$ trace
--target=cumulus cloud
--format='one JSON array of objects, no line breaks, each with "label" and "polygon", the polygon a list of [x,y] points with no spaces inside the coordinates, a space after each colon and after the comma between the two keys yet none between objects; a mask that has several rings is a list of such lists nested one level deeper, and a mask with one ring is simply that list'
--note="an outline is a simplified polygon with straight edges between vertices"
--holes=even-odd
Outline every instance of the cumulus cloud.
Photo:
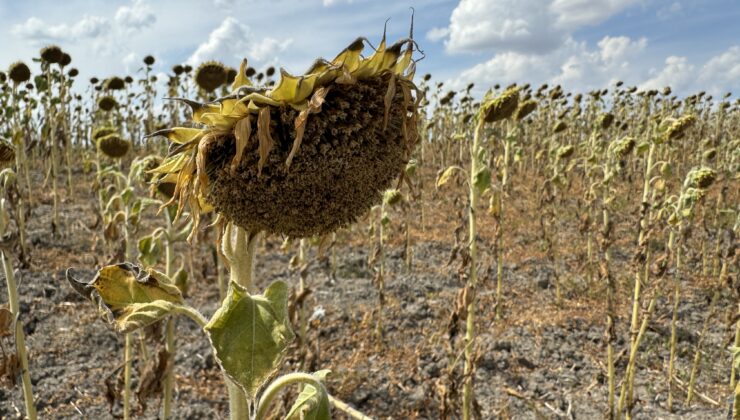
[{"label": "cumulus cloud", "polygon": [[647,45],[647,39],[643,37],[636,41],[632,41],[629,37],[623,36],[613,37],[607,36],[600,40],[597,45],[600,49],[600,53],[601,59],[605,62],[618,62],[631,55],[635,55],[643,51]]},{"label": "cumulus cloud", "polygon": [[445,40],[446,51],[451,53],[493,51],[499,52],[508,51],[524,53],[548,54],[563,46],[576,30],[584,26],[597,24],[634,4],[637,0],[461,0],[451,14],[449,26],[445,28],[435,28],[427,33],[427,38],[431,41]]},{"label": "cumulus cloud", "polygon": [[136,30],[151,26],[156,22],[156,16],[151,7],[143,0],[134,0],[132,6],[122,6],[115,12],[115,22],[122,28],[130,30]]},{"label": "cumulus cloud", "polygon": [[156,21],[156,16],[149,5],[143,0],[134,0],[130,6],[122,6],[118,8],[112,18],[86,15],[74,24],[64,23],[54,24],[33,16],[23,23],[12,26],[11,33],[16,36],[31,41],[36,44],[40,44],[52,42],[67,43],[83,40],[93,40],[93,49],[98,50],[104,50],[106,45],[115,44],[132,31],[139,30],[153,25]]},{"label": "cumulus cloud", "polygon": [[580,27],[587,25],[595,25],[618,13],[637,2],[637,0],[555,0],[551,2],[549,9],[557,16],[557,25],[572,31]]},{"label": "cumulus cloud", "polygon": [[666,58],[664,68],[659,71],[651,70],[651,76],[639,86],[644,89],[659,89],[666,86],[670,86],[675,89],[685,89],[689,86],[689,82],[696,76],[694,74],[695,66],[689,63],[686,57],[674,56],[670,56]]},{"label": "cumulus cloud", "polygon": [[64,23],[53,25],[35,17],[31,17],[24,23],[15,25],[11,30],[12,34],[29,40],[41,42],[57,42],[99,37],[109,24],[108,18],[96,16],[84,16],[80,21],[73,25]]},{"label": "cumulus cloud", "polygon": [[[553,26],[554,17],[547,7],[536,6],[536,0],[501,0],[497,1],[481,0],[461,0],[458,6],[453,10],[448,28],[449,38],[446,42],[447,52],[469,52],[491,50],[502,50],[526,52],[548,52],[562,43],[565,34]],[[438,29],[437,35],[443,33]]]},{"label": "cumulus cloud", "polygon": [[733,46],[723,53],[710,59],[701,69],[698,79],[699,85],[706,86],[707,90],[718,93],[723,89],[740,89],[740,46]]},{"label": "cumulus cloud", "polygon": [[445,27],[435,27],[428,31],[426,35],[427,39],[433,42],[436,42],[448,36],[450,32],[449,28]]},{"label": "cumulus cloud", "polygon": [[274,62],[277,58],[277,54],[283,51],[292,43],[292,39],[279,40],[267,37],[257,40],[248,26],[241,23],[233,17],[227,17],[220,26],[211,32],[207,40],[198,46],[187,61],[195,66],[207,60],[218,60],[237,63],[246,56],[248,59],[260,62]]},{"label": "cumulus cloud", "polygon": [[577,41],[570,37],[557,49],[547,54],[529,54],[511,51],[496,54],[489,60],[462,72],[460,76],[449,83],[452,87],[459,88],[471,82],[475,82],[476,86],[487,87],[497,83],[502,84],[530,82],[537,84],[545,82],[561,84],[570,89],[583,90],[603,87],[618,80],[629,81],[634,78],[633,62],[638,61],[647,46],[647,40],[643,38],[635,40],[628,37],[607,37],[601,39],[597,44],[597,48],[589,48],[586,43]]}]

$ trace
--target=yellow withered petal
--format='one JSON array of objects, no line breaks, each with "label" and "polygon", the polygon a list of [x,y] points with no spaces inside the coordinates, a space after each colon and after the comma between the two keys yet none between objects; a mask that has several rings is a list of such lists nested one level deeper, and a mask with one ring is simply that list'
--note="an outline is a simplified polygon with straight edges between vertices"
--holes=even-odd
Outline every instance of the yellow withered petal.
[{"label": "yellow withered petal", "polygon": [[169,129],[162,129],[151,134],[146,137],[163,136],[171,141],[180,144],[184,144],[201,138],[205,134],[204,130],[197,128],[176,127]]},{"label": "yellow withered petal", "polygon": [[229,116],[223,115],[219,112],[204,113],[200,118],[200,122],[206,125],[211,128],[219,130],[228,130],[241,118],[238,116]]},{"label": "yellow withered petal", "polygon": [[314,62],[304,74],[308,75],[309,74],[321,74],[325,72],[330,68],[332,64],[324,59],[320,58],[314,61]]},{"label": "yellow withered petal", "polygon": [[242,61],[237,75],[234,80],[232,84],[232,91],[235,91],[241,87],[246,86],[252,86],[251,81],[247,78],[246,73],[248,66],[248,62],[246,58],[242,60]]},{"label": "yellow withered petal", "polygon": [[186,154],[180,154],[180,155],[169,157],[164,159],[161,165],[147,172],[149,173],[156,174],[163,174],[174,173],[181,170],[184,166],[189,156]]},{"label": "yellow withered petal", "polygon": [[398,75],[402,75],[409,67],[411,63],[413,52],[413,40],[408,40],[407,48],[404,53],[396,63],[393,69],[393,72]]},{"label": "yellow withered petal", "polygon": [[384,52],[383,56],[383,60],[378,71],[387,70],[395,70],[395,67],[401,54],[401,50],[405,42],[406,41],[400,41],[387,48]]},{"label": "yellow withered petal", "polygon": [[355,71],[359,66],[361,59],[361,53],[364,48],[364,38],[358,38],[332,60],[332,64],[346,68],[350,72]]},{"label": "yellow withered petal", "polygon": [[241,118],[245,116],[249,113],[247,102],[244,97],[243,99],[227,99],[221,102],[221,114],[225,116],[237,118]]},{"label": "yellow withered petal", "polygon": [[385,60],[386,42],[385,31],[380,44],[374,53],[368,58],[361,61],[357,69],[350,73],[357,79],[361,79],[373,76],[380,71]]},{"label": "yellow withered petal", "polygon": [[194,101],[188,99],[180,98],[170,98],[170,99],[186,103],[191,109],[193,116],[193,121],[197,123],[205,123],[201,120],[203,115],[209,113],[218,113],[220,110],[220,106],[217,104],[205,104]]},{"label": "yellow withered petal", "polygon": [[306,76],[292,76],[283,69],[281,69],[281,78],[277,87],[267,94],[273,100],[291,103],[299,102],[306,99],[312,93],[316,79],[318,78],[318,74],[313,74]]}]

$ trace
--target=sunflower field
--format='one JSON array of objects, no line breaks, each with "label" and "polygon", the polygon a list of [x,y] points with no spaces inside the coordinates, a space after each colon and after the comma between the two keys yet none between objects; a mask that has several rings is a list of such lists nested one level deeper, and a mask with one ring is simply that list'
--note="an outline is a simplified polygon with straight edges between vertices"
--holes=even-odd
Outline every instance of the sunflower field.
[{"label": "sunflower field", "polygon": [[81,80],[73,58],[56,44],[42,48],[32,62],[14,62],[0,72],[0,250],[3,271],[0,302],[0,418],[458,419],[531,418],[740,418],[740,102],[730,92],[718,97],[703,92],[677,97],[670,88],[646,91],[619,81],[598,91],[569,92],[558,86],[519,84],[484,86],[485,95],[474,95],[474,84],[457,91],[415,69],[424,52],[413,36],[392,41],[382,37],[355,39],[333,57],[317,59],[304,73],[250,66],[250,61],[173,66],[164,85],[153,72],[155,56],[141,57],[137,74]]}]

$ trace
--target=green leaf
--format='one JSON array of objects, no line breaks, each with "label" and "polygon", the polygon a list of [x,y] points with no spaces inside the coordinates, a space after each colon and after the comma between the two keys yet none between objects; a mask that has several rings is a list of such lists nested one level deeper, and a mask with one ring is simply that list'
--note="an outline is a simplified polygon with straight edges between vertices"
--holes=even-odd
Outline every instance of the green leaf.
[{"label": "green leaf", "polygon": [[88,283],[81,282],[71,276],[68,271],[67,279],[77,292],[98,304],[100,311],[110,323],[114,323],[117,330],[121,332],[130,332],[151,324],[168,315],[174,306],[183,303],[182,295],[175,285],[163,274],[151,269],[146,270],[130,263],[105,266],[99,270],[93,280]]},{"label": "green leaf", "polygon": [[487,189],[491,184],[491,171],[487,166],[483,166],[474,174],[474,178],[473,183],[478,192],[481,193]]},{"label": "green leaf", "polygon": [[246,289],[232,281],[228,293],[221,306],[204,328],[211,342],[216,358],[227,376],[243,389],[247,397],[254,401],[259,390],[278,369],[283,359],[285,350],[294,337],[289,323],[287,307],[288,303],[288,287],[283,281],[276,281],[265,290],[264,295],[250,296]]},{"label": "green leaf", "polygon": [[[327,420],[331,418],[330,409],[330,404],[326,390],[322,386],[322,390],[310,385],[305,385],[302,391],[299,395],[284,420]],[[324,383],[326,376],[331,372],[328,370],[321,370],[311,374]]]},{"label": "green leaf", "polygon": [[139,259],[145,266],[152,267],[156,265],[161,256],[163,248],[161,237],[157,236],[148,235],[141,238],[138,243]]}]

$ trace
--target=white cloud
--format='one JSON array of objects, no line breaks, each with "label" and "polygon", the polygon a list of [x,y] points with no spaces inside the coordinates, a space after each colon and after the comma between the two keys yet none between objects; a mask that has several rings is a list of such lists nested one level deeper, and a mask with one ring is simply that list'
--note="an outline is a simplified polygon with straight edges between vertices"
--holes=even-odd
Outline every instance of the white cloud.
[{"label": "white cloud", "polygon": [[623,36],[619,37],[605,37],[597,43],[598,49],[591,49],[585,44],[568,37],[561,47],[547,54],[531,54],[509,51],[497,54],[492,58],[465,71],[449,84],[454,88],[460,88],[470,82],[474,82],[483,89],[498,83],[502,84],[530,82],[536,84],[544,82],[562,84],[566,89],[585,90],[604,87],[618,80],[637,82],[634,78],[635,70],[632,63],[638,62],[647,46],[647,40],[643,38],[635,40]]},{"label": "white cloud", "polygon": [[427,39],[432,42],[436,42],[448,36],[450,32],[449,28],[445,27],[435,27],[428,31],[426,35]]},{"label": "white cloud", "polygon": [[552,25],[554,17],[547,7],[542,7],[541,1],[531,0],[461,0],[460,4],[453,10],[448,29],[450,39],[446,42],[447,52],[464,52],[491,50],[523,51],[544,53],[552,50],[561,44],[564,39],[564,34]]},{"label": "white cloud", "polygon": [[561,47],[577,29],[587,25],[595,25],[621,12],[639,0],[461,0],[451,14],[449,27],[443,28],[434,28],[427,33],[427,38],[432,41],[448,38],[445,44],[449,53],[491,51],[501,52],[508,51],[547,54]]},{"label": "white cloud", "polygon": [[85,38],[94,38],[100,35],[106,28],[109,24],[108,19],[98,16],[84,16],[80,21],[73,25],[69,25],[64,23],[53,25],[35,17],[30,17],[25,23],[14,25],[11,31],[13,35],[23,38],[39,42],[51,42],[70,41]]},{"label": "white cloud", "polygon": [[115,22],[122,28],[132,30],[136,30],[151,26],[156,22],[156,16],[150,6],[143,0],[134,0],[132,6],[123,6],[118,9],[115,14]]},{"label": "white cloud", "polygon": [[[323,6],[327,7],[332,6],[342,1],[343,0],[323,0]],[[349,4],[353,3],[353,0],[344,0],[344,2],[349,3]]]},{"label": "white cloud", "polygon": [[237,64],[243,57],[260,62],[276,62],[277,54],[283,51],[292,43],[292,39],[279,40],[267,37],[257,41],[249,27],[241,23],[233,17],[227,17],[218,28],[212,31],[206,42],[202,43],[188,59],[189,64],[197,65],[208,60],[221,60],[228,64]]},{"label": "white cloud", "polygon": [[686,57],[676,56],[668,56],[665,61],[665,65],[663,69],[659,71],[653,69],[650,71],[651,77],[644,81],[640,86],[643,89],[660,89],[666,86],[670,86],[675,89],[679,90],[688,88],[692,80],[695,76],[694,72],[695,66],[689,63]]},{"label": "white cloud", "polygon": [[636,41],[632,41],[629,37],[624,36],[612,37],[606,36],[597,45],[599,46],[601,59],[605,62],[617,62],[622,60],[629,55],[634,55],[643,51],[647,45],[647,39],[643,37]]},{"label": "white cloud", "polygon": [[683,9],[682,3],[676,1],[668,5],[664,6],[659,9],[656,13],[657,17],[662,20],[666,20],[671,18],[681,13]]},{"label": "white cloud", "polygon": [[697,82],[698,84],[697,89],[702,88],[715,94],[724,93],[725,90],[740,89],[740,46],[733,46],[723,53],[710,59],[701,69]]},{"label": "white cloud", "polygon": [[561,27],[573,30],[586,25],[595,25],[620,12],[629,6],[637,2],[637,0],[555,0],[550,4],[550,9],[557,17],[557,25]]}]

